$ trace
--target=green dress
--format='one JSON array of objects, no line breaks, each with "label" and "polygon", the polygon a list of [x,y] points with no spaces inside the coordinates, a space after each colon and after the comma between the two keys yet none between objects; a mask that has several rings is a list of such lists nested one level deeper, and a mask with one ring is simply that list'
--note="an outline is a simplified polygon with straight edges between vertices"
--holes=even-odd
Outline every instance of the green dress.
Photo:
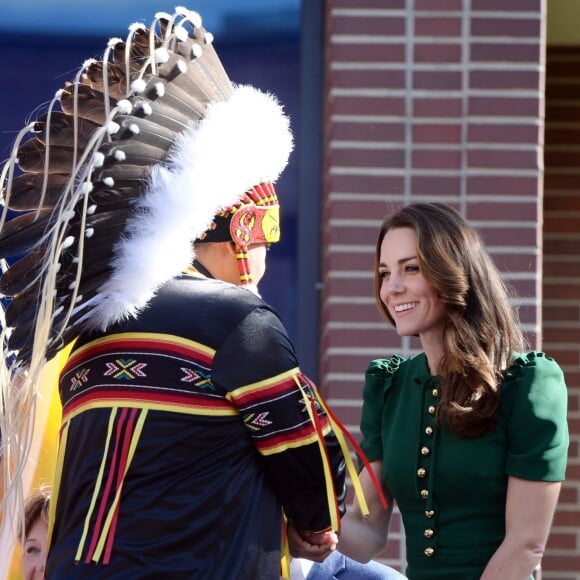
[{"label": "green dress", "polygon": [[501,386],[501,402],[495,428],[483,436],[467,439],[457,437],[449,429],[438,425],[435,416],[439,393],[439,378],[430,374],[424,352],[407,360],[397,356],[389,360],[371,361],[366,373],[361,429],[363,436],[361,446],[370,461],[383,460],[383,480],[399,507],[405,527],[408,568],[406,574],[411,580],[428,579],[465,580],[478,579],[505,535],[505,506],[508,476],[537,481],[564,481],[569,438],[566,418],[567,392],[562,371],[556,362],[542,353],[531,352],[517,357],[505,373]]}]

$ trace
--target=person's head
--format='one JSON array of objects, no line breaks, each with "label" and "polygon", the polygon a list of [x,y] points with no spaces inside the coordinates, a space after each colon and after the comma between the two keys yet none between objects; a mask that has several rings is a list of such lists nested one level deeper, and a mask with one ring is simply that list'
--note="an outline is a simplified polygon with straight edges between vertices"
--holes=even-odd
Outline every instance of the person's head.
[{"label": "person's head", "polygon": [[[510,302],[510,296],[478,233],[458,211],[442,203],[412,203],[385,217],[377,237],[375,266],[375,294],[379,310],[403,335],[419,335],[434,327],[440,338],[443,355],[439,368],[450,388],[442,402],[450,414],[470,415],[486,422],[495,407],[497,385],[501,371],[510,361],[513,351],[523,347],[523,340],[516,313]],[[493,393],[489,406],[478,410],[472,398],[486,402],[485,393]],[[396,273],[391,280],[385,270]],[[458,386],[462,379],[464,387]]]},{"label": "person's head", "polygon": [[30,495],[25,502],[24,522],[23,529],[19,530],[19,535],[23,543],[22,571],[24,580],[36,580],[44,579],[45,566],[47,555],[49,505],[50,497],[50,488],[43,487]]},{"label": "person's head", "polygon": [[[233,242],[209,242],[195,245],[196,258],[209,272],[215,278],[237,285],[242,285],[240,270],[239,250]],[[266,271],[266,256],[269,244],[265,243],[256,243],[248,246],[245,251],[247,264],[246,269],[251,275],[251,283],[257,287]]]},{"label": "person's head", "polygon": [[265,273],[266,265],[266,252],[270,245],[279,241],[280,231],[279,202],[272,183],[262,183],[246,192],[242,201],[216,215],[210,227],[195,241],[194,250],[196,258],[215,277],[238,285],[249,286],[257,286]]},{"label": "person's head", "polygon": [[[443,305],[446,318],[461,318],[468,324],[481,322],[482,313],[495,313],[487,321],[496,331],[498,318],[503,319],[500,328],[507,330],[517,323],[510,305],[508,292],[478,233],[458,211],[443,203],[412,203],[386,217],[381,226],[377,239],[375,265],[375,294],[380,312],[396,327],[395,320],[388,306],[388,288],[383,285],[385,281],[380,264],[383,257],[400,254],[399,259],[412,257],[423,279]],[[406,245],[402,251],[403,240]]]}]

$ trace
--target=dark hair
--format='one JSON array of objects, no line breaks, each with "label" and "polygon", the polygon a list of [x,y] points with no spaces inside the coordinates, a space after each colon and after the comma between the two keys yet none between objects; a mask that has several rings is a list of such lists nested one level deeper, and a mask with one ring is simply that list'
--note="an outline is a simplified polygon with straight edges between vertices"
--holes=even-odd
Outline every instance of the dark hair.
[{"label": "dark hair", "polygon": [[380,312],[394,325],[394,321],[379,296],[381,281],[378,271],[382,241],[388,231],[395,228],[412,228],[417,234],[417,259],[422,273],[446,305],[447,317],[444,334],[444,352],[440,365],[442,380],[438,419],[448,423],[455,434],[464,437],[478,436],[492,428],[495,423],[494,414],[499,403],[500,393],[498,387],[502,372],[509,364],[515,352],[524,349],[524,341],[517,314],[510,301],[510,294],[477,232],[458,211],[442,203],[414,203],[404,207],[384,220],[377,239],[375,263],[375,297]]},{"label": "dark hair", "polygon": [[38,520],[40,519],[48,525],[49,515],[50,487],[46,486],[42,486],[31,494],[26,500],[24,506],[24,525],[19,528],[19,537],[23,542],[28,537],[31,529]]}]

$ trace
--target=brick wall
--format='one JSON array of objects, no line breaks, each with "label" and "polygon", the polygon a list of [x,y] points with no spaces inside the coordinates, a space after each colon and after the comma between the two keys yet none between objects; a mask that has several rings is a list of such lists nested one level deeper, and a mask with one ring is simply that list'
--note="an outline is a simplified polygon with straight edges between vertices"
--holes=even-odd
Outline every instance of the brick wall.
[{"label": "brick wall", "polygon": [[[363,373],[369,360],[394,354],[412,355],[420,347],[414,340],[402,339],[378,318],[373,298],[372,275],[375,237],[382,217],[395,206],[412,201],[435,200],[453,204],[465,214],[480,231],[507,281],[516,289],[523,326],[533,347],[541,348],[543,332],[548,346],[557,346],[571,384],[578,386],[579,351],[578,304],[571,297],[579,296],[578,251],[568,250],[567,259],[542,259],[543,185],[542,181],[546,3],[538,0],[328,0],[326,4],[326,48],[323,233],[323,288],[321,318],[321,386],[333,408],[351,431],[358,434]],[[578,390],[571,389],[572,426],[576,434],[572,447],[571,480],[566,484],[545,563],[544,580],[552,578],[580,579],[578,559]],[[563,227],[577,226],[567,204],[576,198],[570,189],[567,195],[547,202],[546,245],[555,256],[570,237],[561,237]],[[400,520],[396,514],[395,529],[382,560],[402,570],[405,559]],[[546,267],[546,313],[550,322],[542,327],[542,267]],[[569,266],[568,283],[561,283]],[[554,337],[567,347],[553,344]]]},{"label": "brick wall", "polygon": [[560,361],[565,371],[569,393],[569,422],[571,433],[567,479],[564,485],[545,561],[545,567],[551,571],[551,578],[580,579],[580,339],[580,167],[578,153],[580,149],[580,86],[577,79],[577,71],[580,66],[580,47],[549,47],[547,57],[545,159],[545,201],[543,272],[543,348]]}]

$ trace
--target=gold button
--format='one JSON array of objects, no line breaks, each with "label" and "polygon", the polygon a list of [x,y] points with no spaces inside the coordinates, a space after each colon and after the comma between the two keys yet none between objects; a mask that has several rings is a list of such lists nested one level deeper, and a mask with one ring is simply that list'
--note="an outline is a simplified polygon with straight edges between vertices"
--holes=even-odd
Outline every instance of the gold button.
[{"label": "gold button", "polygon": [[421,453],[424,457],[425,456],[429,455],[430,451],[431,450],[427,447],[422,447],[421,449]]},{"label": "gold button", "polygon": [[435,397],[438,397],[439,396],[439,392],[437,388],[434,388],[432,391],[432,395]]},{"label": "gold button", "polygon": [[428,557],[432,557],[434,555],[435,551],[432,547],[429,547],[424,550],[424,554]]},{"label": "gold button", "polygon": [[426,510],[425,513],[426,517],[429,518],[433,518],[435,514],[435,511],[433,510]]},{"label": "gold button", "polygon": [[425,428],[425,431],[426,435],[431,436],[433,435],[433,428],[429,426]]},{"label": "gold button", "polygon": [[424,536],[427,538],[432,538],[434,534],[434,530],[433,530],[429,528],[424,531]]},{"label": "gold button", "polygon": [[432,405],[428,407],[428,413],[432,415],[434,415],[436,411],[436,407]]},{"label": "gold button", "polygon": [[419,468],[417,471],[417,473],[418,477],[423,478],[426,476],[426,472],[427,473],[425,468]]},{"label": "gold button", "polygon": [[420,493],[422,498],[425,499],[427,499],[429,495],[429,491],[425,489],[422,489]]}]

